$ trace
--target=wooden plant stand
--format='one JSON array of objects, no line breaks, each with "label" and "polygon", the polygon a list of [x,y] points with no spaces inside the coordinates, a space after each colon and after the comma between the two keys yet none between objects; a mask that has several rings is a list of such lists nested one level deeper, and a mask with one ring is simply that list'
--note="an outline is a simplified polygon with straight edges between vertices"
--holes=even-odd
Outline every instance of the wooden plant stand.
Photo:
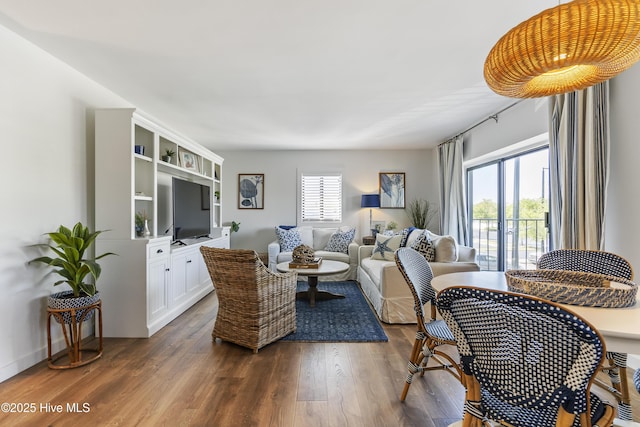
[{"label": "wooden plant stand", "polygon": [[[47,308],[48,367],[52,369],[66,369],[73,368],[85,365],[94,361],[101,357],[103,352],[102,321],[101,299],[93,304],[83,307],[64,309],[59,309]],[[86,317],[95,310],[95,316],[97,323],[97,328],[98,348],[82,349],[82,326]],[[52,356],[51,333],[51,320],[52,316],[56,319],[60,325],[65,339],[67,350],[55,358]],[[72,319],[70,324],[66,324],[63,319],[63,313],[69,313]],[[76,312],[83,309],[84,311],[80,319],[76,319]],[[56,363],[65,358],[68,363]],[[88,352],[92,357],[85,357]]]}]

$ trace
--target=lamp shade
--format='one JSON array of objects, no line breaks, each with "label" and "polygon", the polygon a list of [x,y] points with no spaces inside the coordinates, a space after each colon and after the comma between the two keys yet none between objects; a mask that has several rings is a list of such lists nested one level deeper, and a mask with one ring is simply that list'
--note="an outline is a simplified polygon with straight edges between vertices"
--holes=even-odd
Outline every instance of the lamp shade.
[{"label": "lamp shade", "polygon": [[549,96],[583,89],[609,79],[627,69],[640,59],[640,0],[575,0],[543,11],[513,28],[498,41],[487,56],[484,67],[484,76],[489,87],[498,94],[511,97],[526,98]]},{"label": "lamp shade", "polygon": [[364,208],[368,207],[369,208],[376,208],[380,207],[380,198],[379,194],[363,194],[362,196],[361,203],[361,207]]}]

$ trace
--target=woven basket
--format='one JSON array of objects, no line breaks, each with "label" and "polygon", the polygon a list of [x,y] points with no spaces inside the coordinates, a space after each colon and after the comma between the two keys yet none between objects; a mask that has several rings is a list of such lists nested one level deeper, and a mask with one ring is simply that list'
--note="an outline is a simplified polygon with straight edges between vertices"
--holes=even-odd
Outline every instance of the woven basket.
[{"label": "woven basket", "polygon": [[622,278],[593,273],[575,272],[576,271],[536,269],[538,270],[510,270],[505,272],[508,287],[510,291],[523,293],[535,296],[559,303],[584,306],[615,308],[628,307],[635,304],[637,285],[632,281]]}]

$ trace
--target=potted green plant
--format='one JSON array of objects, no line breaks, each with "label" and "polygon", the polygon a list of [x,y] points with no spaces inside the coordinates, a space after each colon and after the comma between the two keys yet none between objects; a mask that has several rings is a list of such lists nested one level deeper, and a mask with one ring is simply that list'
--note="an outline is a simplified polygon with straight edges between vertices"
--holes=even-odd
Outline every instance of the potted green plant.
[{"label": "potted green plant", "polygon": [[[114,253],[108,252],[92,258],[86,258],[85,253],[94,243],[96,239],[103,231],[91,231],[79,221],[71,230],[61,224],[56,231],[47,233],[55,247],[51,244],[41,244],[36,246],[50,249],[56,256],[43,256],[33,259],[30,263],[39,262],[55,268],[53,272],[63,277],[53,285],[55,286],[65,283],[72,289],[53,294],[48,299],[48,307],[57,310],[67,309],[70,311],[62,313],[62,320],[66,323],[72,323],[71,310],[91,306],[101,299],[96,287],[96,283],[101,273],[101,266],[95,261]],[[85,314],[83,310],[76,310],[76,321],[88,320],[92,315],[92,311]],[[56,316],[56,319],[59,323],[61,319]]]},{"label": "potted green plant", "polygon": [[172,158],[175,154],[175,151],[171,149],[167,149],[166,148],[165,153],[162,157],[162,161],[169,163],[171,163]]},{"label": "potted green plant", "polygon": [[238,222],[232,221],[230,230],[232,231],[230,232],[237,232],[239,231],[239,227],[240,223]]},{"label": "potted green plant", "polygon": [[431,202],[423,199],[415,199],[409,203],[407,210],[407,214],[412,223],[416,228],[423,229],[428,229],[437,214],[437,210]]}]

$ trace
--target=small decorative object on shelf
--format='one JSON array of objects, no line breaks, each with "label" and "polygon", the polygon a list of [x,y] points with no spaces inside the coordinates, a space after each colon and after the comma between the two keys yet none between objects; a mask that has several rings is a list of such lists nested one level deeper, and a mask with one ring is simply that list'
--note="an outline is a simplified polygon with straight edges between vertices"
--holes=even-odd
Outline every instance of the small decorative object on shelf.
[{"label": "small decorative object on shelf", "polygon": [[143,235],[146,237],[150,236],[151,234],[150,230],[148,226],[148,220],[145,219],[144,224],[144,228]]},{"label": "small decorative object on shelf", "polygon": [[148,231],[148,218],[145,210],[140,212],[136,212],[135,217],[135,227],[137,237],[142,237],[146,235],[144,231]]},{"label": "small decorative object on shelf", "polygon": [[175,151],[171,149],[166,149],[165,153],[162,157],[162,161],[166,162],[167,163],[171,163],[172,159],[172,158],[175,154]]}]

